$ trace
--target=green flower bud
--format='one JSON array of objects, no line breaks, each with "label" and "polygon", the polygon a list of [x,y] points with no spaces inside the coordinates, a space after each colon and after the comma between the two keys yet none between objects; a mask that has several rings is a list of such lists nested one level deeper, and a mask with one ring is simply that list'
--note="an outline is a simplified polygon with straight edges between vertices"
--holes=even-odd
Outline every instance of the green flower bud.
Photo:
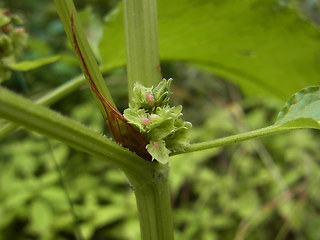
[{"label": "green flower bud", "polygon": [[157,121],[160,117],[160,116],[156,114],[151,114],[149,117],[149,119],[152,121],[150,122]]},{"label": "green flower bud", "polygon": [[8,56],[12,54],[14,50],[12,39],[9,36],[5,35],[1,35],[3,36],[0,36],[0,58]]},{"label": "green flower bud", "polygon": [[2,32],[6,34],[8,34],[11,30],[11,28],[9,24],[2,26]]},{"label": "green flower bud", "polygon": [[6,8],[7,9],[2,9],[2,14],[6,16],[9,16],[10,14],[10,9]]},{"label": "green flower bud", "polygon": [[2,12],[1,14],[0,12],[0,27],[2,27],[10,23],[10,18]]},{"label": "green flower bud", "polygon": [[10,35],[13,42],[13,45],[15,49],[15,54],[19,53],[25,46],[26,45],[28,36],[27,35],[22,27],[18,27],[13,31],[11,31]]},{"label": "green flower bud", "polygon": [[144,124],[148,126],[149,124],[150,126],[150,122],[151,123],[149,118],[141,118],[140,121]]},{"label": "green flower bud", "polygon": [[153,141],[148,144],[146,148],[147,148],[147,151],[151,154],[153,158],[152,160],[156,160],[161,163],[164,164],[165,164],[168,162],[170,151],[165,147],[165,143],[162,139],[162,141]]},{"label": "green flower bud", "polygon": [[11,20],[12,24],[17,25],[23,25],[23,21],[19,16],[15,15],[11,14],[13,15],[10,15]]},{"label": "green flower bud", "polygon": [[162,107],[168,105],[169,101],[169,96],[170,92],[169,90],[171,83],[173,79],[172,78],[168,79],[169,80],[164,79],[160,82],[158,86],[155,87],[152,91],[155,101],[155,105],[158,106]]},{"label": "green flower bud", "polygon": [[146,94],[146,99],[148,103],[150,106],[154,106],[155,100],[152,94]]},{"label": "green flower bud", "polygon": [[23,23],[22,19],[16,15],[11,14],[9,9],[0,9],[0,83],[3,81],[8,79],[11,75],[11,70],[8,66],[16,61],[17,56],[25,46],[27,42],[27,35],[23,27],[20,26],[24,24]]}]

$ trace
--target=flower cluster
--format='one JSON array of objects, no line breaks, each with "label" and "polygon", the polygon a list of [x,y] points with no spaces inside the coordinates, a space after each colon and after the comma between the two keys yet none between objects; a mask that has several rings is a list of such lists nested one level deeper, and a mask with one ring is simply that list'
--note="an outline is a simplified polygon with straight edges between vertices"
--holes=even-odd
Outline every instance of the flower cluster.
[{"label": "flower cluster", "polygon": [[135,126],[149,143],[146,147],[152,157],[159,162],[164,164],[168,162],[169,154],[172,152],[183,152],[189,145],[190,139],[189,134],[189,130],[192,126],[190,122],[183,121],[181,118],[182,114],[182,106],[170,107],[169,104],[169,90],[172,79],[168,80],[164,79],[155,87],[147,88],[137,83],[134,87],[133,92],[133,97],[132,102],[129,106],[129,108],[125,110],[123,115],[131,125]]},{"label": "flower cluster", "polygon": [[11,71],[8,66],[15,62],[17,55],[21,52],[22,48],[26,45],[27,39],[27,35],[23,27],[22,28],[23,22],[17,15],[11,14],[9,9],[0,9],[0,82],[1,82],[11,77]]}]

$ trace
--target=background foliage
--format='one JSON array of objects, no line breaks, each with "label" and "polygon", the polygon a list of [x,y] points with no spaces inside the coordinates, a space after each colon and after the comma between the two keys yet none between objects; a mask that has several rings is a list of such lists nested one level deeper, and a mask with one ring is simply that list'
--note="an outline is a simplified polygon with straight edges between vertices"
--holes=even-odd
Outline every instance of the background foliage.
[{"label": "background foliage", "polygon": [[[259,1],[260,7],[252,0],[241,1],[236,6],[232,0],[220,4],[216,1],[185,1],[179,7],[171,1],[159,1],[160,44],[164,77],[174,77],[172,103],[184,105],[184,119],[194,123],[193,138],[195,142],[212,139],[266,126],[272,124],[283,104],[278,98],[285,99],[300,88],[319,82],[319,31],[315,24],[319,23],[318,14],[320,5],[318,1]],[[314,131],[297,131],[291,133],[254,140],[224,148],[203,151],[174,157],[170,160],[173,204],[177,239],[262,239],[320,239],[318,228],[320,222],[319,211],[320,195],[317,190],[320,183],[319,170],[319,133]],[[0,239],[76,239],[75,235],[80,227],[84,239],[139,239],[139,230],[134,197],[124,175],[119,171],[91,157],[73,150],[60,143],[21,129],[4,139],[0,139]],[[8,7],[23,17],[30,36],[28,48],[20,58],[24,60],[59,54],[62,58],[59,62],[26,73],[14,72],[11,79],[2,84],[27,96],[37,98],[81,72],[69,47],[51,1],[6,1],[0,2],[0,7]],[[122,38],[120,10],[112,10],[118,2],[94,0],[89,7],[85,1],[76,1],[96,55],[103,65],[115,69],[105,77],[118,107],[123,110],[127,105],[125,70],[122,66],[125,62]],[[105,132],[105,126],[88,90],[84,87],[51,107],[81,122],[98,132]],[[254,81],[242,81],[248,72]],[[77,217],[72,214],[69,197],[73,204]],[[235,81],[237,86],[217,77]],[[248,6],[256,6],[256,11],[248,10]],[[192,66],[181,62],[193,62]],[[228,68],[220,68],[221,64]]]}]

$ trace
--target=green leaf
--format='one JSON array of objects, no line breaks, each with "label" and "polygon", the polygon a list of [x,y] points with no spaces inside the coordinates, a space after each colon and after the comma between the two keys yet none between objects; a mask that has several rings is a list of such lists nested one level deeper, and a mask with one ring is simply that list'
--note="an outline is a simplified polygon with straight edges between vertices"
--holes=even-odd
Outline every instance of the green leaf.
[{"label": "green leaf", "polygon": [[[159,39],[161,59],[167,61],[183,61],[194,64],[213,73],[236,83],[247,93],[257,95],[261,93],[271,94],[283,99],[288,99],[291,94],[306,86],[318,83],[320,71],[318,66],[320,50],[319,40],[320,32],[314,25],[307,21],[292,9],[280,4],[279,0],[245,0],[241,1],[197,0],[188,0],[182,1],[178,4],[174,1],[162,0],[158,2],[159,18]],[[121,7],[106,20],[104,32],[100,45],[102,63],[107,67],[117,67],[125,65],[125,48],[121,10]]]},{"label": "green leaf", "polygon": [[24,61],[10,64],[8,67],[13,70],[20,71],[27,71],[35,69],[48,64],[53,63],[59,60],[60,56],[49,56],[51,57],[46,57],[37,59],[32,61]]},{"label": "green leaf", "polygon": [[7,16],[1,13],[0,16],[0,27],[2,27],[7,24],[10,23],[10,18]]},{"label": "green leaf", "polygon": [[55,207],[55,210],[59,209],[59,208],[67,206],[68,202],[68,200],[65,192],[62,188],[54,186],[52,186],[45,188],[42,192],[41,190],[41,195],[46,201],[50,201],[53,203],[53,207]]},{"label": "green leaf", "polygon": [[230,136],[215,140],[194,144],[187,148],[185,152],[190,152],[203,150],[227,145],[240,142],[246,140],[269,135],[295,129],[303,129],[305,128],[320,129],[320,86],[312,86],[304,89],[293,95],[288,101],[286,105],[280,112],[276,121],[274,125],[264,128],[248,132]]},{"label": "green leaf", "polygon": [[320,86],[314,86],[312,87],[308,87],[300,91],[291,97],[288,101],[285,107],[281,110],[275,123],[275,125],[281,125],[286,128],[311,128],[320,129],[320,123],[319,125],[320,117]]},{"label": "green leaf", "polygon": [[53,216],[52,210],[49,205],[45,202],[41,200],[37,200],[32,203],[30,211],[31,211],[31,227],[33,231],[39,234],[45,234],[51,231],[50,230],[50,229]]}]

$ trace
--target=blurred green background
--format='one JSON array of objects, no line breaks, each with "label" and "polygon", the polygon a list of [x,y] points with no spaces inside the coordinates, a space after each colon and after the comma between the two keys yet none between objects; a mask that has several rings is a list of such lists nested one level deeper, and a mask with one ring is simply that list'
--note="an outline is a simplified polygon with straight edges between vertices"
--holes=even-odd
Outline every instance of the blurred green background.
[{"label": "blurred green background", "polygon": [[[317,131],[303,130],[264,138],[226,147],[172,157],[170,164],[171,169],[172,201],[177,240],[213,240],[217,239],[252,240],[316,240],[320,239],[320,173],[320,160],[319,135]],[[139,229],[134,194],[123,173],[99,160],[74,150],[58,142],[22,129],[0,140],[0,240],[73,240],[81,232],[82,239],[99,240],[139,240]],[[164,52],[162,67],[164,77],[173,77],[172,105],[184,105],[184,119],[193,122],[193,142],[209,140],[267,126],[273,123],[284,102],[279,96],[258,93],[245,94],[244,87],[236,80],[231,83],[226,75],[220,74],[213,75],[209,65],[187,64],[185,58],[177,59]],[[24,60],[59,54],[61,61],[24,73],[14,72],[10,80],[6,81],[2,85],[28,97],[36,98],[57,87],[80,73],[80,69],[67,41],[52,1],[22,0],[13,1],[5,0],[0,3],[0,8],[8,8],[23,18],[29,37],[28,46],[19,59]],[[117,13],[113,10],[119,2],[115,0],[74,1],[87,31],[89,40],[99,60],[104,63],[104,44],[103,31],[105,17]],[[95,131],[108,135],[106,127],[86,85],[80,89],[52,106],[52,108],[81,122]],[[126,73],[124,67],[118,67],[104,76],[118,107],[122,110],[127,107]],[[316,29],[319,22],[319,1],[283,1],[278,4],[294,11]],[[172,52],[179,52],[179,42],[171,42]],[[203,21],[204,29],[210,30],[210,26]],[[195,6],[205,1],[194,1]],[[202,26],[187,26],[191,29]],[[306,76],[312,70],[306,69]]]}]

